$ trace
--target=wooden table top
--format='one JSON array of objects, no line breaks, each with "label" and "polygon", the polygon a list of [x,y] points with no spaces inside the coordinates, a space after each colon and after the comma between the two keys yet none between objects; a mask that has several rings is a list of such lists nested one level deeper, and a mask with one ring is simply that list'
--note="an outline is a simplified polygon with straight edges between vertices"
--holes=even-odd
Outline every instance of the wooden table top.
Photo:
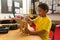
[{"label": "wooden table top", "polygon": [[17,30],[12,30],[10,31],[6,34],[0,34],[0,40],[40,40],[42,39],[38,36],[35,36],[31,35],[27,36],[26,34],[21,33],[19,29]]}]

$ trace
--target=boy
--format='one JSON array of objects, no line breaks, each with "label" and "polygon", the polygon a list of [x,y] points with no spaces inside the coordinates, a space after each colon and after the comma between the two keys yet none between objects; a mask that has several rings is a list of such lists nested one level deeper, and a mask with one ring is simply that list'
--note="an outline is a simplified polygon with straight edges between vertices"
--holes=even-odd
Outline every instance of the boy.
[{"label": "boy", "polygon": [[[30,21],[26,21],[29,22],[33,23],[37,26],[33,27],[35,28],[35,32],[34,30],[33,32],[28,29],[28,27],[25,27],[26,34],[27,33],[28,33],[32,35],[39,35],[40,36],[42,40],[48,40],[49,32],[50,32],[51,24],[52,24],[50,18],[46,15],[49,9],[50,8],[46,5],[48,4],[43,3],[39,4],[37,9],[38,15],[38,17],[34,18],[36,19],[30,20],[28,19],[30,18],[26,18]],[[32,22],[32,21],[33,21],[34,22]]]}]

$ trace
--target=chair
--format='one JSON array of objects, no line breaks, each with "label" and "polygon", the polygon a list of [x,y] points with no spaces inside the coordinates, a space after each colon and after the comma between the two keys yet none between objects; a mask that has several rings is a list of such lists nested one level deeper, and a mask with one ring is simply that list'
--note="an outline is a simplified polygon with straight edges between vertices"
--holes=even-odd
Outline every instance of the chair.
[{"label": "chair", "polygon": [[51,40],[54,40],[55,32],[54,34],[56,25],[55,23],[52,23],[52,26],[50,31],[54,32],[53,33]]}]

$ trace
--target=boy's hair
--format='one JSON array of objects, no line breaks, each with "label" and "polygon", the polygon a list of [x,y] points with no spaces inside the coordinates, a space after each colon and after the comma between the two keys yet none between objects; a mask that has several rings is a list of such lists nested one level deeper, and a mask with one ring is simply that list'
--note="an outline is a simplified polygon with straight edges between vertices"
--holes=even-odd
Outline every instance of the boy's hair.
[{"label": "boy's hair", "polygon": [[45,10],[47,10],[48,13],[49,9],[48,5],[44,3],[41,3],[37,6]]}]

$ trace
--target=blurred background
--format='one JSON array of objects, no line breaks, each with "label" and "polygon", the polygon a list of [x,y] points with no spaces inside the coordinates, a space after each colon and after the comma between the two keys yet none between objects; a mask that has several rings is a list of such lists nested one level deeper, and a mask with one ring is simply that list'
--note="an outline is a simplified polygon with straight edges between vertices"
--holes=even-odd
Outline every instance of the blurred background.
[{"label": "blurred background", "polygon": [[[60,23],[60,0],[0,0],[0,19],[9,18],[10,15],[13,19],[14,16],[18,16],[22,15],[23,17],[26,13],[27,16],[27,14],[31,15],[35,15],[37,13],[36,9],[39,3],[44,3],[48,4],[49,8],[48,16],[54,21],[58,21],[55,23]],[[33,10],[33,14],[32,12]],[[3,17],[3,15],[4,15],[4,16]]]}]

